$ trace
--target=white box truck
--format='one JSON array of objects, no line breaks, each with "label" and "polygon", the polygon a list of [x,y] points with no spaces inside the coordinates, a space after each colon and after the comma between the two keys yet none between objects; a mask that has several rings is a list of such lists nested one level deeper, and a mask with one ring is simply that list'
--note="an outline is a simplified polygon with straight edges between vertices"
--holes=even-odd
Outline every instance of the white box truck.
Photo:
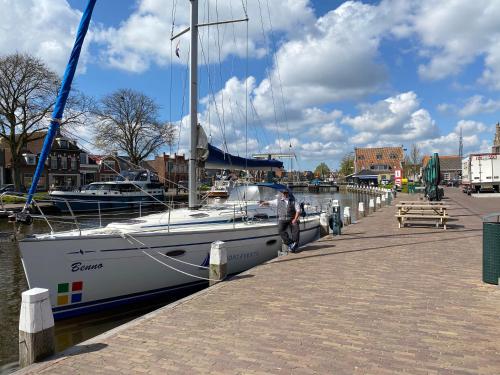
[{"label": "white box truck", "polygon": [[471,154],[462,160],[462,184],[464,192],[469,192],[492,191],[499,192],[500,184],[500,154],[492,153],[484,153],[482,154]]}]

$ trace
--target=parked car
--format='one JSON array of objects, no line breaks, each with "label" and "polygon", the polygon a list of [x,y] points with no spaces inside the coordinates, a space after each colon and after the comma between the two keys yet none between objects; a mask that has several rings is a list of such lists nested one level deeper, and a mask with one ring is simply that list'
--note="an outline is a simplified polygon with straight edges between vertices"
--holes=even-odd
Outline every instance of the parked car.
[{"label": "parked car", "polygon": [[189,182],[188,181],[180,180],[178,183],[176,187],[178,191],[181,190],[188,191],[188,186]]}]

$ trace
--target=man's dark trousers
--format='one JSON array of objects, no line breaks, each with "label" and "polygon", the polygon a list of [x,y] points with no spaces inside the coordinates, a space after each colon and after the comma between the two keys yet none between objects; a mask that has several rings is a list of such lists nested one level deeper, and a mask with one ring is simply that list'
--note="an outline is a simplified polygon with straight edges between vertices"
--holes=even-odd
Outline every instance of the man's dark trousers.
[{"label": "man's dark trousers", "polygon": [[[279,233],[282,239],[284,244],[289,245],[295,242],[296,244],[293,250],[299,247],[298,246],[299,241],[300,237],[300,229],[298,221],[294,224],[292,224],[292,220],[279,220],[278,225]],[[289,236],[288,229],[290,226],[291,236]]]}]

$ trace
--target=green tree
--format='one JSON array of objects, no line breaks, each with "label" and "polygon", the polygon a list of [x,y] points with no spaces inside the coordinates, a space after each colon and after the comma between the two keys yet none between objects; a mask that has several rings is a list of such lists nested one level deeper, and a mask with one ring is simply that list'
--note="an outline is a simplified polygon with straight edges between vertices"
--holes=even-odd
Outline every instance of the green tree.
[{"label": "green tree", "polygon": [[316,167],[314,172],[315,176],[320,177],[323,179],[330,174],[330,170],[328,166],[323,162]]},{"label": "green tree", "polygon": [[350,153],[345,155],[342,159],[339,171],[339,175],[344,176],[350,175],[350,174],[354,173],[354,157],[352,153]]}]

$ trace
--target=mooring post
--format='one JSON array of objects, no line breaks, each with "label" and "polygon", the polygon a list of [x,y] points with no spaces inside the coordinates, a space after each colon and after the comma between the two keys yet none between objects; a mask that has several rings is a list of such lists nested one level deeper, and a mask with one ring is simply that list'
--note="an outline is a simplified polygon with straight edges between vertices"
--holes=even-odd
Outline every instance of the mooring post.
[{"label": "mooring post", "polygon": [[209,268],[209,285],[211,286],[225,279],[227,275],[227,253],[226,244],[222,241],[216,241],[211,244]]},{"label": "mooring post", "polygon": [[48,356],[52,355],[55,351],[54,328],[54,321],[49,296],[49,290],[42,288],[34,288],[22,293],[22,299],[19,324],[19,363],[21,368],[32,364]]},{"label": "mooring post", "polygon": [[372,197],[369,201],[369,214],[370,214],[376,211],[375,207],[375,203],[373,198]]},{"label": "mooring post", "polygon": [[366,216],[366,213],[364,209],[364,202],[359,202],[358,205],[358,210],[359,216],[364,216],[362,217]]},{"label": "mooring post", "polygon": [[350,207],[346,206],[345,208],[344,206],[344,225],[346,225],[346,226],[351,224],[351,218]]},{"label": "mooring post", "polygon": [[323,211],[320,215],[320,237],[323,237],[328,235],[329,233],[329,217],[328,213],[324,212]]}]

